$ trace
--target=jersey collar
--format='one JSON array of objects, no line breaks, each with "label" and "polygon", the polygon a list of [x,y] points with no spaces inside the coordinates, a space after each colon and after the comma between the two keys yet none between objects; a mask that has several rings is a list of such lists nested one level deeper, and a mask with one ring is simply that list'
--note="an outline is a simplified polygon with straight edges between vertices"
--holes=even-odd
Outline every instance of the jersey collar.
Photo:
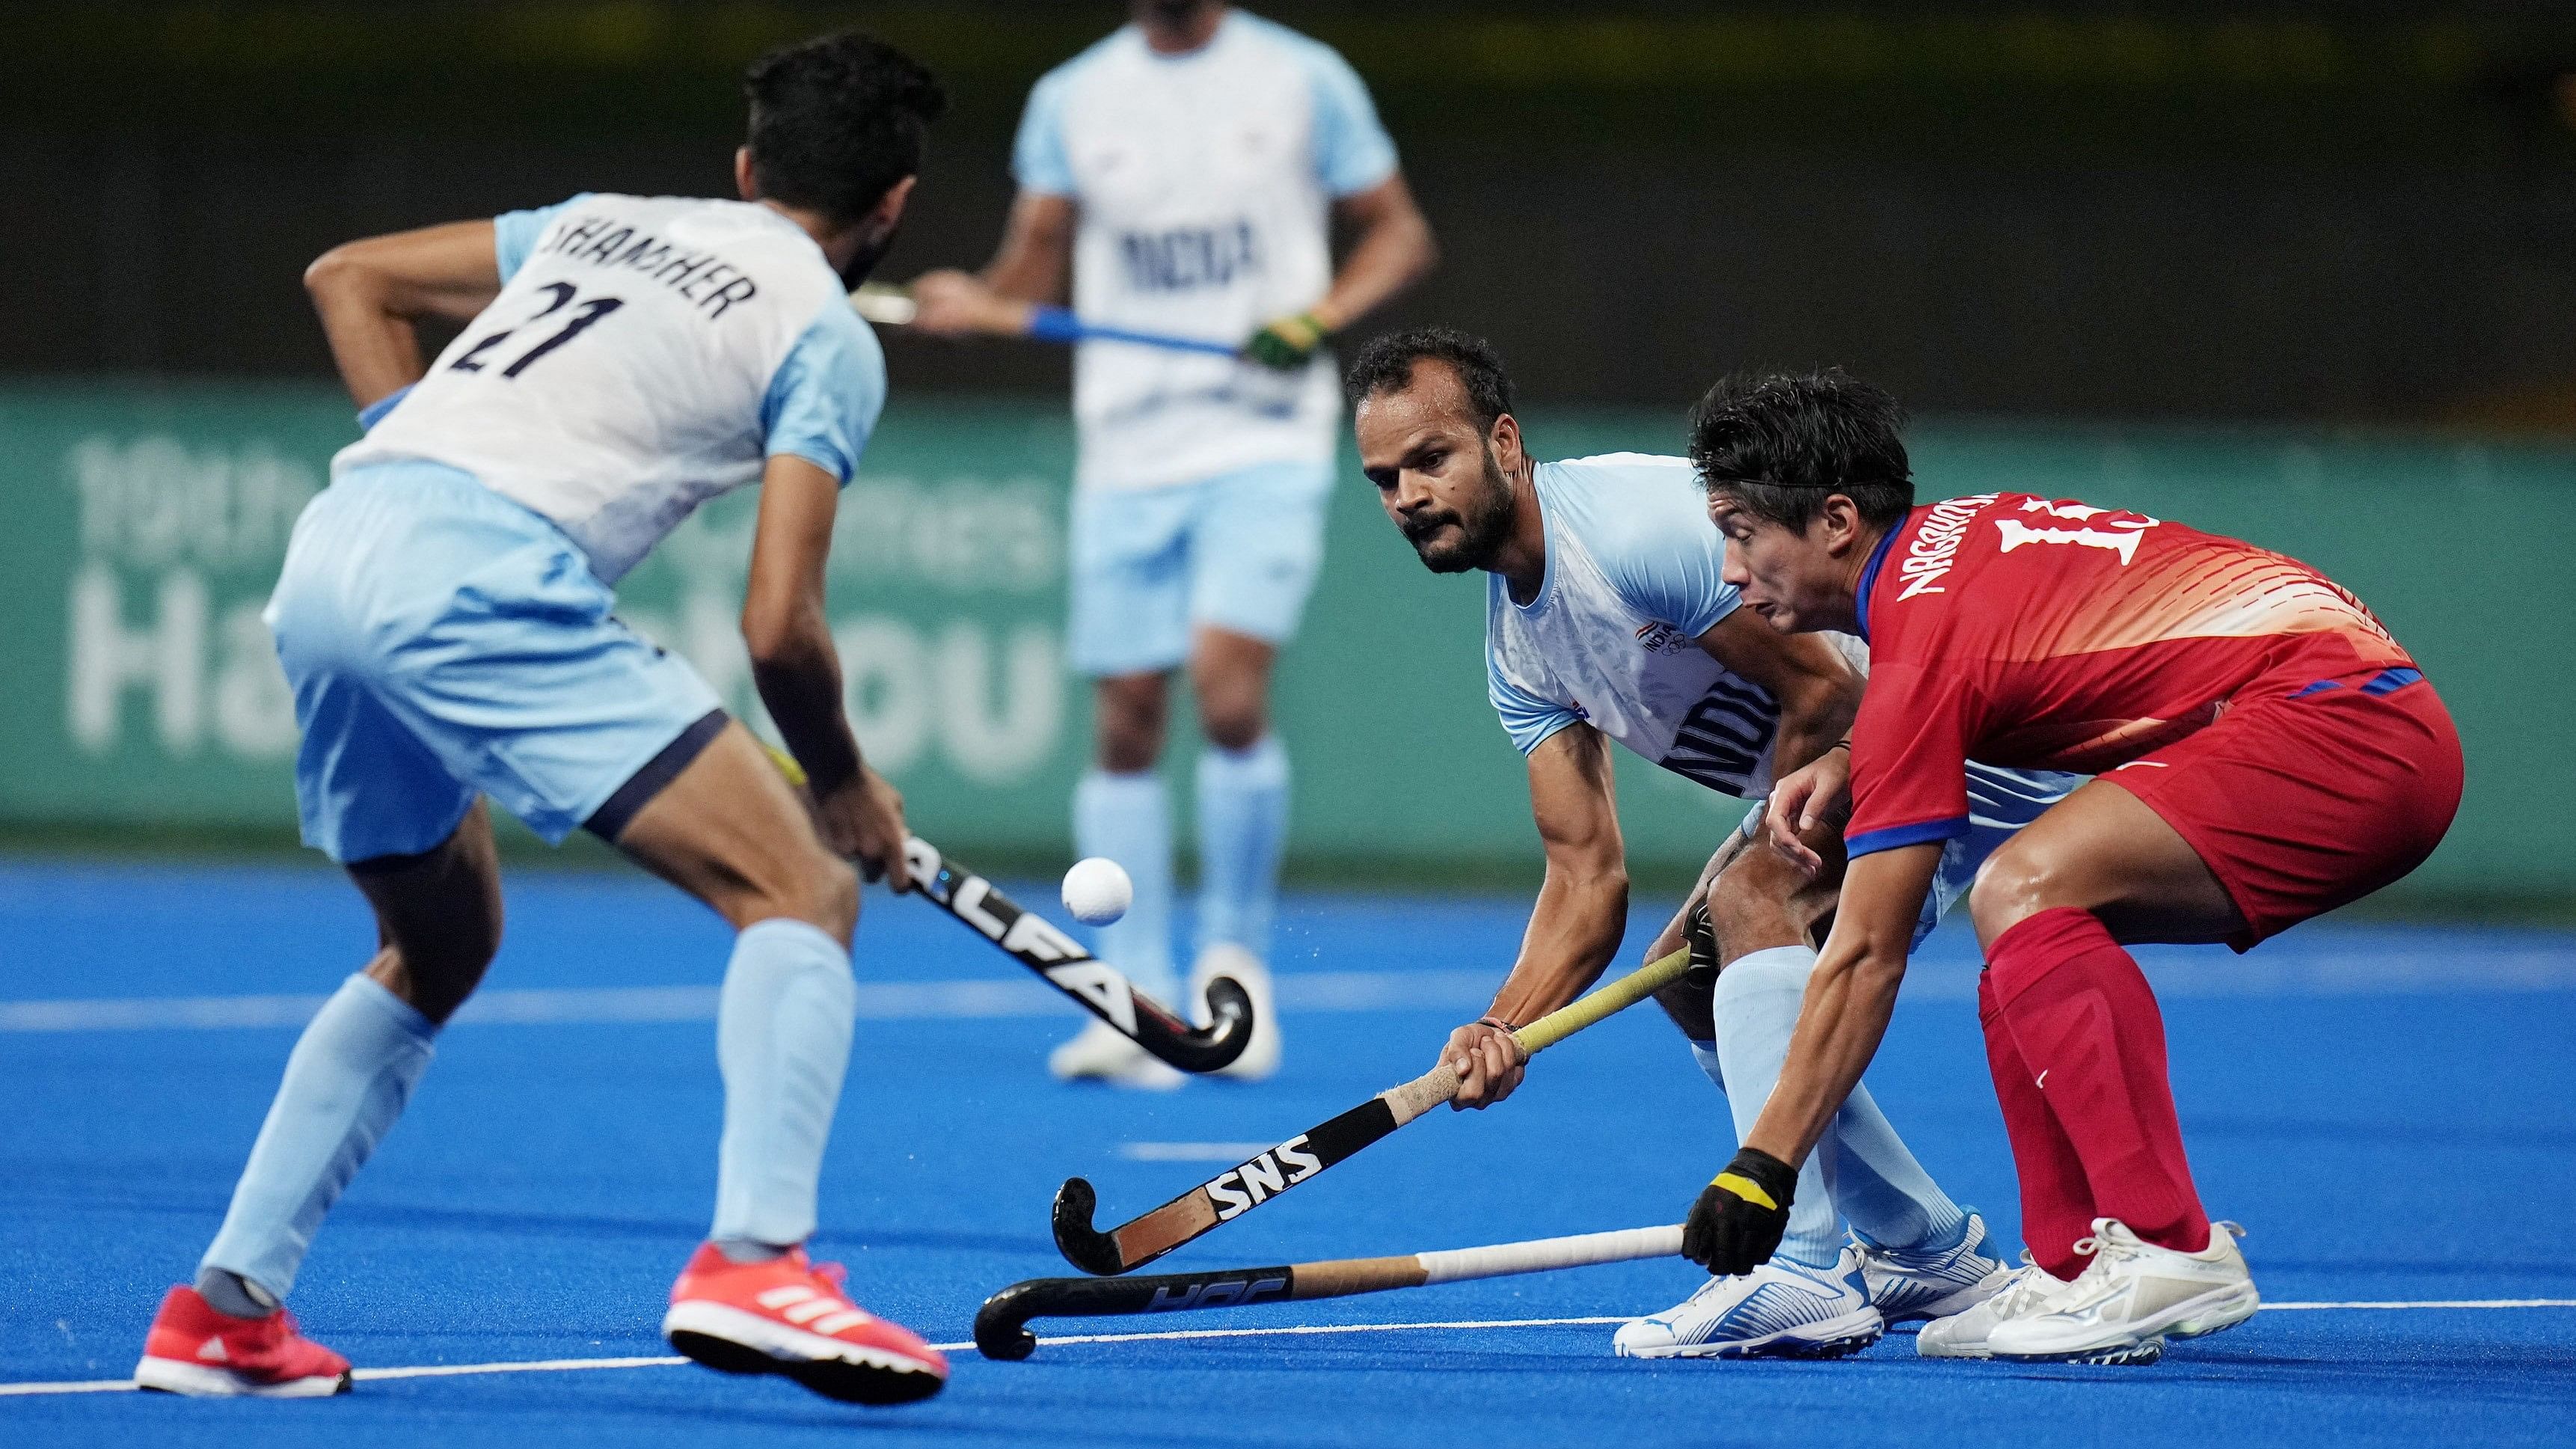
[{"label": "jersey collar", "polygon": [[1913,523],[1910,515],[1890,528],[1875,547],[1860,576],[1855,603],[1855,611],[1858,637],[1865,643],[1869,642],[1869,608],[1876,581],[1883,563],[1898,535]]}]

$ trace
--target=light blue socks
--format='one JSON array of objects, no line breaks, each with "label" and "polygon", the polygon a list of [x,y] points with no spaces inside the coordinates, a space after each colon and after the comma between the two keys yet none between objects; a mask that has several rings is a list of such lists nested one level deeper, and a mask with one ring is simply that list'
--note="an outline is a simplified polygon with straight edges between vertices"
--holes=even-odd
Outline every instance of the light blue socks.
[{"label": "light blue socks", "polygon": [[819,1172],[851,1048],[857,994],[848,951],[830,935],[807,922],[774,918],[754,923],[739,934],[720,993],[716,1046],[726,1096],[712,1241],[736,1259],[758,1258],[803,1242],[816,1230]]},{"label": "light blue socks", "polygon": [[1287,753],[1276,735],[1266,735],[1247,749],[1235,752],[1209,745],[1200,756],[1195,777],[1198,835],[1202,879],[1196,929],[1198,949],[1222,942],[1236,943],[1267,962],[1289,809],[1290,769]]},{"label": "light blue socks", "polygon": [[1094,769],[1082,776],[1074,796],[1074,834],[1079,855],[1108,857],[1126,869],[1134,885],[1133,903],[1119,922],[1093,929],[1096,955],[1120,971],[1144,994],[1176,1007],[1180,1004],[1172,952],[1171,919],[1173,884],[1171,825],[1165,786],[1157,773],[1111,774]]},{"label": "light blue socks", "polygon": [[[1847,1219],[1856,1235],[1874,1246],[1936,1251],[1954,1245],[1965,1230],[1965,1216],[1918,1164],[1863,1085],[1856,1086],[1801,1172],[1781,1255],[1811,1267],[1828,1267],[1837,1261],[1843,1242],[1839,1219]],[[1740,1142],[1751,1131],[1780,1076],[1817,955],[1798,945],[1749,953],[1722,968],[1715,990],[1716,1045]]]},{"label": "light blue socks", "polygon": [[332,1205],[396,1120],[433,1055],[434,1026],[414,1008],[362,973],[350,976],[303,1030],[239,1181],[221,1229],[199,1265],[198,1283],[225,1311],[240,1311],[227,1273],[246,1282],[273,1305],[289,1294],[315,1232]]}]

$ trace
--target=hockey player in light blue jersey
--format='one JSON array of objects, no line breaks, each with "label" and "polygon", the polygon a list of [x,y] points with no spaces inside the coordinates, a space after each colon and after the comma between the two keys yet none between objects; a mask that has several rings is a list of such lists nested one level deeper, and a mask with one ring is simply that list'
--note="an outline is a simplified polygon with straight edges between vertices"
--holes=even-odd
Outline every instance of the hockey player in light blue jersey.
[{"label": "hockey player in light blue jersey", "polygon": [[[196,1281],[169,1290],[135,1375],[141,1386],[194,1395],[321,1396],[349,1389],[348,1360],[302,1336],[282,1307],[325,1214],[395,1121],[431,1061],[439,1029],[474,990],[499,945],[501,894],[487,797],[552,842],[585,828],[717,910],[738,932],[721,988],[716,1037],[726,1097],[711,1232],[672,1288],[663,1331],[684,1354],[731,1373],[779,1373],[832,1398],[889,1404],[937,1393],[947,1366],[918,1336],[855,1308],[833,1266],[808,1262],[821,1162],[851,1047],[858,882],[845,857],[905,890],[903,802],[863,761],[844,714],[839,666],[822,607],[834,511],[886,400],[883,358],[845,296],[892,239],[944,97],[929,73],[890,47],[847,33],[774,52],[746,72],[751,134],[736,162],[740,201],[586,194],[544,209],[352,242],[317,261],[306,281],[368,434],[335,458],[332,483],[299,518],[268,614],[302,731],[296,777],[304,840],[344,866],[375,911],[380,947],[305,1027]],[[708,496],[757,482],[762,490],[742,625],[760,695],[811,784],[802,801],[702,678],[615,619],[612,584]],[[463,324],[454,342],[424,367],[414,327],[428,319]]]},{"label": "hockey player in light blue jersey", "polygon": [[[999,250],[980,275],[934,271],[915,283],[922,331],[1028,335],[1035,302],[1056,301],[1069,273],[1075,309],[1086,321],[1241,345],[1236,357],[1093,340],[1079,346],[1073,374],[1078,453],[1070,530],[1069,664],[1095,683],[1095,760],[1072,801],[1077,848],[1127,866],[1136,894],[1125,918],[1100,930],[1100,952],[1150,993],[1173,1000],[1171,822],[1161,771],[1172,675],[1186,664],[1206,745],[1195,771],[1199,897],[1189,1001],[1220,973],[1252,990],[1258,1024],[1250,1046],[1224,1074],[1247,1080],[1275,1071],[1281,1049],[1265,971],[1291,784],[1287,747],[1269,725],[1268,692],[1277,654],[1292,640],[1321,563],[1341,404],[1326,342],[1410,283],[1432,264],[1432,239],[1359,75],[1325,44],[1215,0],[1129,0],[1130,23],[1043,76],[1030,94],[1013,154],[1018,193]],[[1177,1087],[1184,1078],[1118,1033],[1093,1023],[1049,1057],[1056,1075],[1140,1087]],[[1337,222],[1352,238],[1338,269],[1330,242]]]},{"label": "hockey player in light blue jersey", "polygon": [[[1376,340],[1356,358],[1347,377],[1362,463],[1390,517],[1435,572],[1487,571],[1489,696],[1526,763],[1548,870],[1520,954],[1486,1016],[1453,1032],[1443,1054],[1463,1076],[1457,1106],[1484,1108],[1510,1095],[1524,1068],[1510,1031],[1576,998],[1615,957],[1625,927],[1628,888],[1606,742],[1722,793],[1759,801],[1774,778],[1839,745],[1858,707],[1867,655],[1855,638],[1782,635],[1746,612],[1720,576],[1724,548],[1687,459],[1627,453],[1541,464],[1525,450],[1506,373],[1484,342],[1443,328],[1423,328]],[[1623,1325],[1613,1340],[1618,1354],[1645,1357],[1838,1356],[1867,1346],[1889,1325],[1966,1310],[2006,1280],[1980,1217],[1951,1203],[1861,1087],[1801,1175],[1783,1248],[1755,1274],[1710,1279],[1675,1309]],[[1648,957],[1687,945],[1706,968],[1660,998],[1704,1071],[1726,1094],[1740,1133],[1757,1117],[1784,1062],[1815,952],[1814,929],[1831,912],[1839,880],[1839,840],[1812,841],[1835,867],[1813,877],[1779,853],[1747,844],[1759,807],[1718,851]],[[1947,858],[1923,930],[1966,888],[1984,854],[2075,783],[1971,767],[1980,827]]]}]

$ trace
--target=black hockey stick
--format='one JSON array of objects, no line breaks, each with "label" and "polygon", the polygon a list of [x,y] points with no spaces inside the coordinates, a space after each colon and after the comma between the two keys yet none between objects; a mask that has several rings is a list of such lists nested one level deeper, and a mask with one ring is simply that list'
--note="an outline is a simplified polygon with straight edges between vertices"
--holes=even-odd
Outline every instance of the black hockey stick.
[{"label": "black hockey stick", "polygon": [[[1233,1063],[1249,1045],[1254,1025],[1252,1004],[1244,988],[1230,977],[1216,976],[1205,991],[1212,1024],[1199,1029],[1135,989],[1121,973],[1099,960],[1042,916],[1021,909],[982,877],[945,858],[938,849],[916,835],[905,840],[907,869],[921,895],[970,927],[1152,1055],[1178,1069],[1194,1073],[1213,1072]],[[761,746],[780,773],[813,808],[804,769],[790,754],[764,742]]]},{"label": "black hockey stick", "polygon": [[1217,976],[1206,989],[1211,1026],[1195,1027],[1158,1002],[1136,991],[1124,975],[1095,957],[1043,916],[1020,908],[984,878],[950,859],[915,835],[906,841],[906,862],[918,893],[999,947],[1043,979],[1160,1060],[1188,1073],[1210,1073],[1233,1063],[1248,1046],[1254,1029],[1253,1008],[1245,989],[1230,977]]},{"label": "black hockey stick", "polygon": [[[1052,1210],[1053,1236],[1068,1263],[1099,1276],[1127,1273],[1207,1233],[1371,1145],[1456,1095],[1459,1076],[1444,1062],[1427,1074],[1388,1090],[1252,1158],[1143,1215],[1102,1233],[1093,1226],[1097,1192],[1085,1178],[1069,1178],[1060,1188]],[[1684,947],[1519,1029],[1514,1035],[1525,1054],[1533,1055],[1670,985],[1689,971],[1691,953]]]},{"label": "black hockey stick", "polygon": [[1375,1258],[1123,1278],[1048,1278],[1015,1283],[989,1298],[976,1315],[973,1337],[980,1352],[990,1360],[1026,1359],[1038,1342],[1024,1327],[1034,1317],[1125,1315],[1244,1306],[1255,1303],[1317,1299],[1678,1254],[1682,1229],[1678,1225],[1621,1230],[1482,1247]]}]

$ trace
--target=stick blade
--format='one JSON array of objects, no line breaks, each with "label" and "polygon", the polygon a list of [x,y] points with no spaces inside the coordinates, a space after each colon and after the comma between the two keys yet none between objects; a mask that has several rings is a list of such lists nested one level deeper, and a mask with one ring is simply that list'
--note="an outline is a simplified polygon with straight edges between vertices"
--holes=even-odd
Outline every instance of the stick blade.
[{"label": "stick blade", "polygon": [[1116,1276],[1138,1265],[1124,1262],[1113,1236],[1096,1231],[1092,1222],[1097,1205],[1096,1191],[1086,1179],[1073,1176],[1061,1186],[1053,1204],[1051,1219],[1054,1238],[1062,1256],[1073,1266],[1096,1276]]}]

